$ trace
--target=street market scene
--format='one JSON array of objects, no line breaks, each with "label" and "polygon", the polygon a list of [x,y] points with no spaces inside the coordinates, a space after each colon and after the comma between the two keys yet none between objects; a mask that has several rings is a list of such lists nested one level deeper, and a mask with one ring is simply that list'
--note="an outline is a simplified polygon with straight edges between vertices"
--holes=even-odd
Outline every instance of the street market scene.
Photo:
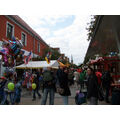
[{"label": "street market scene", "polygon": [[[53,18],[49,19],[45,16],[41,18],[30,20],[32,17],[21,16],[15,15],[0,15],[0,105],[120,105],[120,38],[120,30],[120,15],[93,15],[81,18],[83,16],[77,18],[76,16],[53,16]],[[75,24],[80,22],[84,25],[79,25],[75,28]],[[72,39],[72,34],[75,36],[80,36],[75,38],[79,41]],[[86,36],[79,35],[83,30]],[[47,26],[51,27],[51,31],[47,31]],[[37,30],[40,25],[43,30]],[[72,31],[77,30],[79,31],[77,34]],[[72,40],[69,41],[69,35]],[[62,26],[64,30],[62,32]],[[46,21],[48,20],[49,24]]]}]

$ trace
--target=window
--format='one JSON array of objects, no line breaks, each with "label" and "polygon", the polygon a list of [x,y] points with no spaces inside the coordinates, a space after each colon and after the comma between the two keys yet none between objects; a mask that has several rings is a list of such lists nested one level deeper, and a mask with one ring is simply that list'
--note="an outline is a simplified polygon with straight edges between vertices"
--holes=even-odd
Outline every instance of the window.
[{"label": "window", "polygon": [[11,40],[12,36],[14,36],[14,26],[8,22],[7,23],[7,34],[6,35],[9,40],[10,38]]},{"label": "window", "polygon": [[27,36],[23,31],[22,33],[21,40],[24,46],[27,46]]},{"label": "window", "polygon": [[38,52],[40,52],[40,43],[38,43]]}]

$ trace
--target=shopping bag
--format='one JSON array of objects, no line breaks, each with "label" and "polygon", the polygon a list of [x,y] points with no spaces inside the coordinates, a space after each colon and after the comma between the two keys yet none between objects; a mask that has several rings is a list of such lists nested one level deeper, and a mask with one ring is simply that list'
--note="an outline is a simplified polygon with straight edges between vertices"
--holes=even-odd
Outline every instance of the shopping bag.
[{"label": "shopping bag", "polygon": [[80,105],[84,103],[86,103],[86,96],[83,92],[79,91],[81,92],[76,93],[75,99],[75,103],[78,105]]}]

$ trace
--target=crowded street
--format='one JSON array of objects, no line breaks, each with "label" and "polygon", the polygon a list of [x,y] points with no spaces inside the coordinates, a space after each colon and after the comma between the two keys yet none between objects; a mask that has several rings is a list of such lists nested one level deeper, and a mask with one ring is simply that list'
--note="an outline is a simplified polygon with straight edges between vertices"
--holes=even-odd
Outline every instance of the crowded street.
[{"label": "crowded street", "polygon": [[47,0],[2,0],[0,3],[0,119],[3,120],[119,120],[120,116],[120,42],[120,0]]},{"label": "crowded street", "polygon": [[[0,28],[0,105],[120,105],[120,47],[119,32],[120,22],[120,16],[116,16],[110,15],[109,16],[103,15],[81,16],[79,17],[75,15],[61,16],[57,15],[58,19],[55,18],[55,16],[51,16],[44,17],[44,16],[32,18],[39,22],[39,21],[43,21],[46,23],[48,29],[51,30],[51,35],[52,39],[48,36],[36,32],[33,24],[33,29],[31,23],[28,19],[32,19],[28,16],[26,20],[26,16],[10,15],[0,15],[0,26],[3,30],[2,32]],[[83,27],[84,35],[86,39],[81,39],[78,27],[82,23],[76,21],[83,19]],[[70,34],[63,24],[67,26],[67,28],[71,28],[75,27],[74,32],[71,30]],[[75,31],[78,36],[74,41],[71,37],[74,38],[74,34],[71,36]],[[51,19],[53,20],[55,25],[52,25]],[[56,39],[56,42],[53,42],[54,38]],[[38,25],[40,30],[41,30],[40,26]],[[56,33],[55,29],[58,29]],[[62,32],[58,31],[62,29]],[[43,23],[41,22],[41,26]]]},{"label": "crowded street", "polygon": [[[37,98],[36,101],[32,101],[32,96],[31,92],[25,91],[24,91],[21,98],[21,102],[20,105],[40,105],[41,103],[41,99]],[[71,89],[72,94],[69,98],[69,105],[76,105],[75,102],[75,93],[76,89],[77,88],[73,87]],[[61,96],[60,95],[56,93],[55,96],[55,105],[63,105]],[[104,101],[101,102],[100,100],[99,105],[109,105],[111,104],[107,103],[109,104],[104,103],[106,102]],[[47,104],[45,105],[49,105],[49,100],[47,100]],[[86,103],[82,104],[84,105],[88,104]],[[40,89],[40,94],[42,92]]]}]

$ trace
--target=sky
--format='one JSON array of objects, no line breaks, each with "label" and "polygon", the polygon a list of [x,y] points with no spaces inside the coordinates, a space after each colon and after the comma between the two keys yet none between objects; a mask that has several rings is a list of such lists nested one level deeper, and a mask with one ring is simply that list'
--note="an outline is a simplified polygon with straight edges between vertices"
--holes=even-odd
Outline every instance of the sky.
[{"label": "sky", "polygon": [[78,65],[84,61],[84,59],[89,43],[87,40],[87,31],[86,29],[87,25],[90,21],[91,16],[89,15],[46,15],[38,16],[40,15],[34,16],[27,15],[29,16],[21,15],[23,16],[19,16],[26,22],[27,22],[29,26],[33,28],[42,38],[46,43],[52,47],[59,47],[61,52],[61,53],[65,53],[65,55],[71,59],[71,56],[73,56],[73,62]]}]

